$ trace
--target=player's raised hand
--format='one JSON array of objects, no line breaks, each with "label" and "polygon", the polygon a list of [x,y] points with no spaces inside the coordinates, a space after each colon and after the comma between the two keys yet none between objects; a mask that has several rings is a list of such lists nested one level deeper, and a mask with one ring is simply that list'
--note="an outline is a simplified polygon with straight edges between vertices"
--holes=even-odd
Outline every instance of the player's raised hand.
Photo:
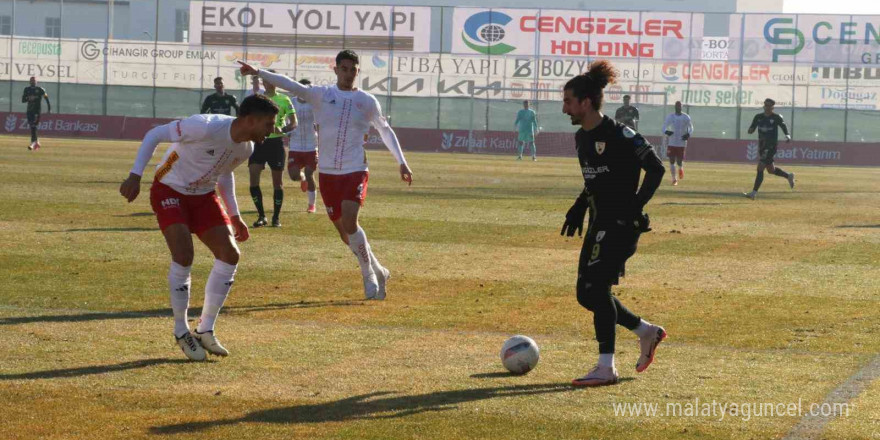
[{"label": "player's raised hand", "polygon": [[239,60],[240,61],[236,61],[241,65],[240,68],[240,73],[245,76],[250,75],[256,75],[258,74],[258,70],[249,64]]},{"label": "player's raised hand", "polygon": [[405,183],[406,181],[410,187],[411,185],[413,180],[411,171],[407,164],[401,164],[400,167],[400,172],[401,178]]},{"label": "player's raised hand", "polygon": [[139,194],[140,190],[140,184],[141,176],[131,173],[127,179],[123,181],[120,187],[119,191],[122,196],[130,203],[136,199]]},{"label": "player's raised hand", "polygon": [[236,241],[241,242],[248,240],[249,236],[249,231],[247,225],[242,221],[240,216],[234,216],[230,218],[230,219]]}]

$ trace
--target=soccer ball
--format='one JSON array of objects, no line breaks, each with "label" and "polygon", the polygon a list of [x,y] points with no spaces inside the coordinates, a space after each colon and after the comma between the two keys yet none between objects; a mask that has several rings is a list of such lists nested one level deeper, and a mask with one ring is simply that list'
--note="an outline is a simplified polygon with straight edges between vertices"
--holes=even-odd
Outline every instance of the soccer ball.
[{"label": "soccer ball", "polygon": [[525,374],[532,370],[537,364],[539,360],[539,349],[535,341],[526,336],[521,335],[517,335],[510,338],[504,342],[500,355],[502,363],[507,370],[515,374]]}]

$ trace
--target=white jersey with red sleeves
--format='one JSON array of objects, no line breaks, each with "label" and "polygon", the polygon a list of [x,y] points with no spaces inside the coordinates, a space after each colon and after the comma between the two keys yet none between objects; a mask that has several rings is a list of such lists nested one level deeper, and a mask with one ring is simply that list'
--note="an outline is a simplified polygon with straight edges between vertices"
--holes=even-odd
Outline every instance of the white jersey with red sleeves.
[{"label": "white jersey with red sleeves", "polygon": [[170,132],[171,144],[156,169],[155,179],[181,193],[197,195],[213,192],[220,175],[231,173],[233,169],[248,159],[253,152],[254,147],[252,142],[233,142],[230,131],[234,117],[216,114],[202,114],[175,121],[166,125]]},{"label": "white jersey with red sleeves", "polygon": [[312,152],[317,150],[317,134],[315,124],[315,118],[312,105],[306,102],[300,102],[295,96],[292,100],[294,109],[295,109],[298,122],[297,127],[290,137],[290,150],[300,152]]}]

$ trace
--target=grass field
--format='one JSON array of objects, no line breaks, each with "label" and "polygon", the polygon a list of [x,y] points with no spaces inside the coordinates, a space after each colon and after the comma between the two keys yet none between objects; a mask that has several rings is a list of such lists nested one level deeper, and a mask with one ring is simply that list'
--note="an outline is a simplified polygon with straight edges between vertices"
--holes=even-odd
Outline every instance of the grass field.
[{"label": "grass field", "polygon": [[[754,178],[753,165],[690,163],[683,183],[673,189],[666,179],[649,207],[654,231],[644,236],[616,294],[635,312],[665,327],[670,335],[650,369],[636,375],[636,337],[622,328],[618,333],[619,385],[595,389],[571,389],[570,380],[585,373],[597,361],[591,315],[577,304],[573,290],[580,240],[559,237],[560,222],[582,183],[574,158],[543,158],[539,163],[516,162],[509,157],[409,153],[416,180],[411,188],[400,183],[389,153],[370,151],[372,175],[362,222],[377,255],[394,275],[385,302],[364,302],[357,264],[324,215],[306,215],[304,193],[288,184],[282,228],[255,230],[245,244],[235,285],[216,329],[233,356],[205,363],[188,363],[173,342],[166,278],[169,257],[148,204],[146,182],[140,198],[128,205],[117,192],[135,156],[136,142],[44,139],[42,151],[27,152],[25,138],[0,139],[0,347],[0,438],[94,438],[521,439],[762,439],[775,438],[880,439],[880,169],[792,167],[800,182],[793,193],[782,179],[768,176],[757,202],[742,198]],[[540,365],[527,376],[504,375],[497,354],[504,339],[517,332],[532,336],[543,350]],[[193,306],[199,306],[212,259],[204,246],[197,244],[193,275]],[[828,418],[804,418],[811,404],[847,403],[848,415]],[[238,196],[248,224],[254,220],[244,167],[238,172]],[[755,403],[799,404],[802,413],[756,414]],[[658,415],[624,413],[620,404],[659,405]],[[697,405],[697,415],[665,414],[670,407]],[[710,414],[699,408],[713,400],[728,409]]]}]

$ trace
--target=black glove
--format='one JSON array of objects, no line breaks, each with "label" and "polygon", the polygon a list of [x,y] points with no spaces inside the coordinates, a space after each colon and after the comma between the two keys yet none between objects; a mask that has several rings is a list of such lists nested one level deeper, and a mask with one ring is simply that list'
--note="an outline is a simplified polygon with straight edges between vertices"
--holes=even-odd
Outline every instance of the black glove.
[{"label": "black glove", "polygon": [[670,136],[671,136],[675,133],[672,131],[664,131],[665,135]]},{"label": "black glove", "polygon": [[638,233],[645,233],[651,231],[649,215],[647,213],[643,213],[639,212],[635,217],[633,221],[633,225]]},{"label": "black glove", "polygon": [[562,227],[560,235],[571,237],[575,236],[573,235],[577,230],[578,236],[582,236],[583,224],[589,206],[585,203],[581,203],[579,199],[568,211],[566,215],[566,219]]},{"label": "black glove", "polygon": [[689,139],[690,135],[691,134],[686,133],[682,136],[682,141],[683,139],[685,141]]}]

